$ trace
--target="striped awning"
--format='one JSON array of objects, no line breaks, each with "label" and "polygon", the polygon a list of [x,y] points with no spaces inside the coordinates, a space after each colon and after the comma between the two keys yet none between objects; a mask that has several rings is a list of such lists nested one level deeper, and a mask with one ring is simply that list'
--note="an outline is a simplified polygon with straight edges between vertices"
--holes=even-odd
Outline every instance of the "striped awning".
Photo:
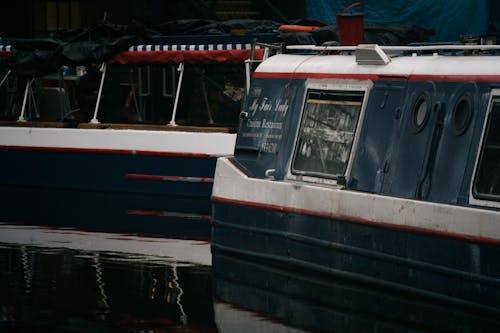
[{"label": "striped awning", "polygon": [[[250,58],[252,44],[248,43],[226,43],[224,44],[188,44],[154,45],[138,45],[130,47],[128,51],[122,52],[113,57],[110,62],[115,62],[124,64],[131,63],[167,63],[171,62],[175,63],[184,62],[188,62],[192,63],[197,62],[241,62]],[[263,54],[263,49],[256,47],[254,51],[254,59],[261,59]]]},{"label": "striped awning", "polygon": [[249,43],[244,44],[240,43],[236,43],[234,44],[202,44],[190,45],[186,44],[166,45],[138,45],[130,47],[129,51],[143,52],[146,51],[204,51],[227,50],[251,50],[252,45]]}]

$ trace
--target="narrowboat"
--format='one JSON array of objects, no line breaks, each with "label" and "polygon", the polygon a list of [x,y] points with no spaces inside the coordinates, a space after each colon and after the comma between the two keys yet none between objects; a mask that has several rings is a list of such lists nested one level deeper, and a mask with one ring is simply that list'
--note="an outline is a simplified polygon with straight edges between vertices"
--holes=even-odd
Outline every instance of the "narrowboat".
[{"label": "narrowboat", "polygon": [[500,114],[500,58],[497,45],[441,45],[381,46],[374,44],[363,44],[356,46],[288,47],[288,53],[273,56],[261,63],[255,71],[237,137],[234,156],[218,158],[212,197],[213,209],[212,252],[298,271],[363,285],[369,288],[415,297],[490,318],[499,318],[500,284],[500,153],[500,130],[498,126]]},{"label": "narrowboat", "polygon": [[212,256],[213,291],[215,320],[220,332],[233,332],[236,325],[245,326],[249,332],[398,332],[496,332],[500,326],[500,319],[488,313],[470,311],[470,309],[451,306],[445,302],[437,302],[431,299],[384,288],[377,288],[359,281],[339,278],[326,274],[318,274],[313,270],[298,270],[273,263],[259,262],[225,253],[217,253]]},{"label": "narrowboat", "polygon": [[[103,192],[110,195],[107,205],[121,209],[129,215],[137,215],[155,219],[153,233],[159,233],[159,225],[185,222],[189,225],[203,223],[207,239],[210,234],[210,196],[217,157],[232,155],[236,137],[235,133],[242,100],[245,94],[246,72],[251,70],[252,63],[263,56],[264,51],[253,43],[258,37],[239,36],[167,36],[155,38],[155,45],[137,45],[113,55],[101,64],[91,63],[85,66],[62,66],[58,72],[30,77],[16,76],[15,45],[3,47],[2,51],[13,64],[2,75],[2,97],[0,129],[0,153],[1,221],[42,223],[35,216],[46,213],[38,203],[37,194],[63,191],[60,193],[81,192],[71,197],[99,197]],[[130,227],[128,232],[147,232],[143,227]],[[124,226],[121,221],[109,221],[113,225]],[[96,210],[90,204],[87,209],[94,214]],[[111,224],[105,229],[113,231]],[[18,213],[23,211],[32,215]]]}]

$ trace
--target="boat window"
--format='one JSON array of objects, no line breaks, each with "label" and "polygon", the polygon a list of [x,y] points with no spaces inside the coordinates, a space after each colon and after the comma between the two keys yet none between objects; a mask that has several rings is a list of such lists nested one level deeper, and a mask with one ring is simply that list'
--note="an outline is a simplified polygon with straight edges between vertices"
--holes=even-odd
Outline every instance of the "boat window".
[{"label": "boat window", "polygon": [[350,154],[361,109],[364,92],[355,91],[351,92],[339,91],[329,91],[309,90],[307,95],[300,129],[292,166],[292,173],[305,175],[318,176],[336,179],[340,175],[344,175]]},{"label": "boat window", "polygon": [[476,176],[473,193],[474,197],[490,200],[500,200],[500,99],[493,101],[492,108],[488,118],[487,129],[486,127],[485,136],[481,150]]},{"label": "boat window", "polygon": [[471,117],[471,106],[470,99],[468,96],[464,96],[459,99],[453,110],[452,121],[456,135],[460,136],[465,132],[468,127]]},{"label": "boat window", "polygon": [[428,99],[426,95],[421,95],[417,100],[413,108],[412,115],[412,121],[413,129],[414,133],[418,133],[422,131],[426,124],[429,114],[429,106]]}]

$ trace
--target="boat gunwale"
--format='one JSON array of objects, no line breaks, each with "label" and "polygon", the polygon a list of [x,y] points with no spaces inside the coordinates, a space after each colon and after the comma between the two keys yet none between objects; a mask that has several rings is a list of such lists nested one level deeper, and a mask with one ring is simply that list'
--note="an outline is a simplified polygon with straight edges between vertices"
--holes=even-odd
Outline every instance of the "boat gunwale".
[{"label": "boat gunwale", "polygon": [[26,127],[49,128],[67,128],[90,129],[109,129],[132,130],[161,131],[171,131],[194,132],[217,133],[236,133],[236,127],[232,126],[210,126],[188,125],[176,125],[174,126],[166,124],[151,124],[129,123],[82,123],[76,124],[71,122],[37,121],[19,121],[14,120],[10,121],[0,121],[0,127]]}]

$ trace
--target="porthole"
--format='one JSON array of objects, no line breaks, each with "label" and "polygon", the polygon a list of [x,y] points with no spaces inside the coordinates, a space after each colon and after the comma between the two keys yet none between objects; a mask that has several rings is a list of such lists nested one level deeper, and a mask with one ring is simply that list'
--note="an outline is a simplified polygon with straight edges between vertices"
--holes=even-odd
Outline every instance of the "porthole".
[{"label": "porthole", "polygon": [[463,134],[467,129],[469,125],[471,118],[471,104],[469,96],[464,96],[459,99],[453,111],[452,118],[452,122],[454,129],[456,135],[459,136]]},{"label": "porthole", "polygon": [[426,95],[421,95],[417,100],[413,108],[412,115],[412,121],[413,129],[414,133],[418,133],[422,131],[426,124],[429,116],[429,106],[428,99]]}]

